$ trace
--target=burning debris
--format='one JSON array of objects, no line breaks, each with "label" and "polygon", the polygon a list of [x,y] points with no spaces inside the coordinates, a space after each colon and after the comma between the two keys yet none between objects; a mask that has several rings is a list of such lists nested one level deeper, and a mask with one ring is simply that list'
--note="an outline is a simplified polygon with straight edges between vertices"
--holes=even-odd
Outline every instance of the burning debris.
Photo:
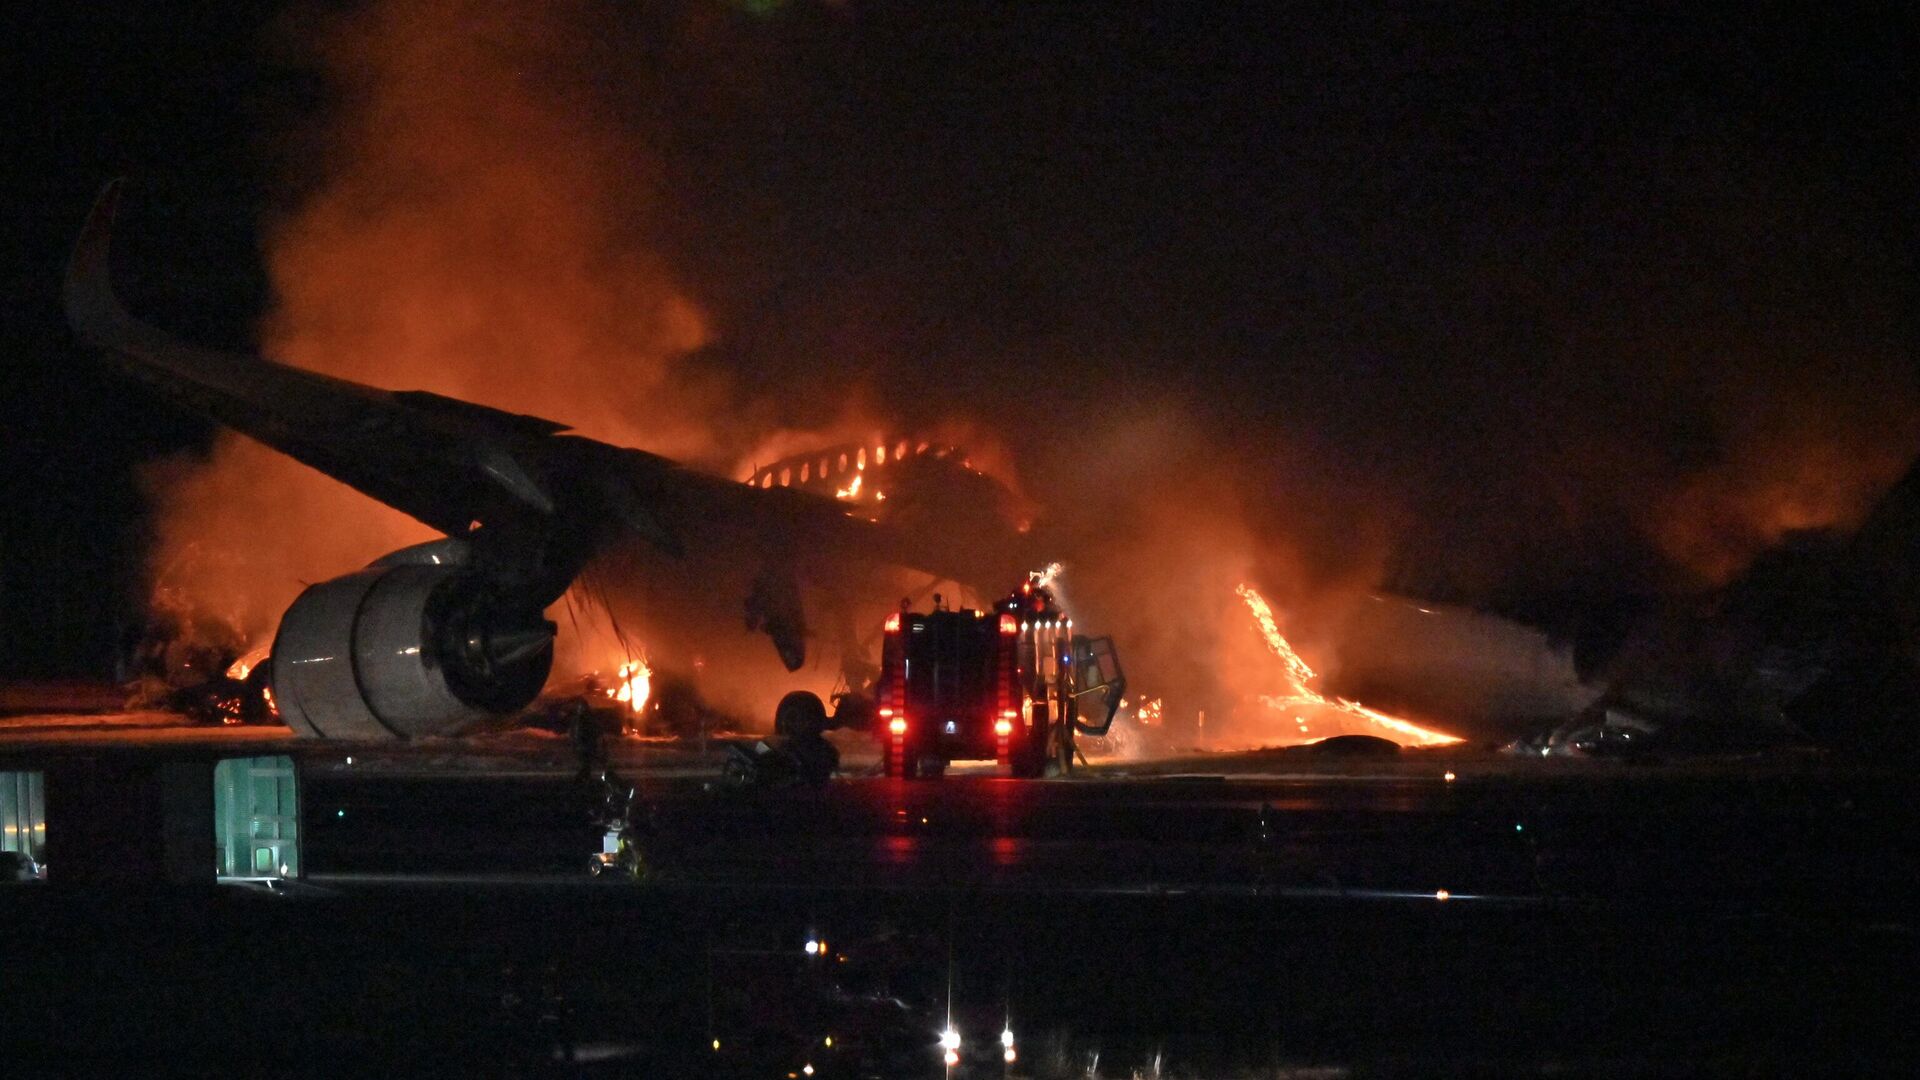
[{"label": "burning debris", "polygon": [[624,661],[617,670],[615,686],[605,691],[608,697],[625,705],[629,714],[642,715],[651,697],[652,672],[645,658]]},{"label": "burning debris", "polygon": [[1422,727],[1345,699],[1326,697],[1309,686],[1318,676],[1279,631],[1272,609],[1263,596],[1244,582],[1235,588],[1258,624],[1267,647],[1280,662],[1287,692],[1258,696],[1261,704],[1296,723],[1302,743],[1348,734],[1385,735],[1395,742],[1421,746],[1449,745],[1464,741],[1456,737]]}]

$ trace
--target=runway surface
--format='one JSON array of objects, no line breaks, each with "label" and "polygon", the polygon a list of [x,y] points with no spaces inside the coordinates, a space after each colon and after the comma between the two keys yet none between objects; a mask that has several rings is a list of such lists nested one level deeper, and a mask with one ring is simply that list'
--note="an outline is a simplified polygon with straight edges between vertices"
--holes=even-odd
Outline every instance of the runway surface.
[{"label": "runway surface", "polygon": [[[1906,903],[1917,880],[1904,785],[1895,778],[1818,775],[1673,776],[1629,773],[1587,777],[1340,775],[1284,779],[1207,777],[1024,782],[979,776],[928,782],[846,779],[819,790],[731,791],[711,780],[644,778],[635,781],[649,826],[644,847],[665,884],[694,887],[854,890],[967,890],[1248,894],[1505,903],[1718,904],[1860,910]],[[307,866],[315,880],[351,873],[360,881],[449,875],[489,881],[525,874],[560,882],[576,875],[600,838],[589,822],[594,789],[557,777],[354,776],[336,769],[307,771]]]},{"label": "runway surface", "polygon": [[[114,1071],[132,1063],[256,1074],[537,1076],[837,1076],[1264,1076],[1909,1074],[1920,1052],[1909,1018],[1920,979],[1911,785],[1896,773],[1793,761],[1705,767],[1533,768],[1455,758],[1452,782],[1427,759],[1278,775],[1119,776],[1115,767],[1065,781],[841,779],[820,790],[734,791],[683,765],[634,771],[652,876],[644,883],[589,878],[598,791],[551,764],[463,773],[442,761],[371,761],[329,750],[302,763],[308,895],[278,897],[231,888],[81,894],[49,885],[0,893],[0,922],[32,931],[0,938],[29,1075]],[[934,1039],[951,1017],[965,1041],[960,1068],[946,1070]],[[1002,1024],[1019,1033],[1018,1061],[1008,1066],[995,1039]]]}]

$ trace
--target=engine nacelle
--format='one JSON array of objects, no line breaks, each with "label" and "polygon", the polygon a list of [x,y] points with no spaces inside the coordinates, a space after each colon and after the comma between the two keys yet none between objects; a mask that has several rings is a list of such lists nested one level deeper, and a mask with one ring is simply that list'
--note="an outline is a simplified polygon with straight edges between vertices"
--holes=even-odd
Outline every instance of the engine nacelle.
[{"label": "engine nacelle", "polygon": [[308,587],[284,614],[272,651],[271,687],[279,714],[302,737],[379,740],[451,733],[478,719],[523,708],[537,695],[551,670],[554,626],[537,611],[503,610],[476,573],[457,565],[381,562],[368,569]]}]

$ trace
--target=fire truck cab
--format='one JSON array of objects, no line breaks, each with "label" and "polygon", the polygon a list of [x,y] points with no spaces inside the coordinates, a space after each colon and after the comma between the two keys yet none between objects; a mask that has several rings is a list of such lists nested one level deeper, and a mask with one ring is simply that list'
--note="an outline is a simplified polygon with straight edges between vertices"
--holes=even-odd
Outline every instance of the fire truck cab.
[{"label": "fire truck cab", "polygon": [[1124,693],[1125,681],[1110,639],[1081,637],[1037,574],[988,610],[947,609],[936,594],[932,611],[915,613],[905,604],[886,620],[880,676],[876,688],[875,732],[885,752],[886,776],[909,778],[936,778],[954,760],[992,760],[1016,778],[1071,771],[1075,734],[1105,735]]}]

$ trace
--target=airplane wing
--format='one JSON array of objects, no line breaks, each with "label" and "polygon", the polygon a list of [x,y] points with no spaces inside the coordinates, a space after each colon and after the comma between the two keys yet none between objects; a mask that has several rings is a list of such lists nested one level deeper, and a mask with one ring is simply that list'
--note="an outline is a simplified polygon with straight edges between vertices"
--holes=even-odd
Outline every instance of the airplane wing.
[{"label": "airplane wing", "polygon": [[[461,541],[463,555],[490,582],[485,605],[513,608],[513,618],[487,616],[504,629],[493,646],[475,629],[464,643],[443,644],[443,666],[458,667],[452,654],[466,648],[473,679],[484,680],[489,665],[524,655],[541,609],[558,598],[597,553],[634,537],[676,558],[695,546],[719,547],[756,568],[742,598],[748,625],[770,636],[790,670],[804,661],[806,633],[797,584],[825,559],[901,565],[967,581],[978,576],[977,556],[936,535],[914,535],[860,516],[835,499],[793,489],[756,487],[693,469],[663,457],[568,434],[566,425],[416,390],[389,391],[254,357],[187,344],[130,316],[118,302],[109,279],[110,230],[122,187],[117,181],[103,190],[82,230],[66,274],[64,305],[80,341],[109,356],[125,373],[187,409],[221,422]],[[482,616],[470,613],[448,621],[450,635]],[[494,708],[503,699],[473,692]],[[416,642],[409,657],[433,652]],[[336,604],[365,607],[364,596]]]},{"label": "airplane wing", "polygon": [[555,521],[575,529],[589,520],[626,526],[673,554],[702,526],[730,524],[836,540],[855,540],[882,561],[943,562],[854,514],[835,500],[795,490],[763,490],[698,471],[657,455],[565,434],[568,425],[421,391],[388,391],[252,356],[216,351],[183,342],[130,316],[118,302],[109,280],[110,230],[122,187],[118,180],[104,189],[86,222],[68,268],[64,296],[69,320],[82,342],[112,357],[125,373],[193,412],[213,418],[451,536],[467,533],[473,523],[520,526]]}]

